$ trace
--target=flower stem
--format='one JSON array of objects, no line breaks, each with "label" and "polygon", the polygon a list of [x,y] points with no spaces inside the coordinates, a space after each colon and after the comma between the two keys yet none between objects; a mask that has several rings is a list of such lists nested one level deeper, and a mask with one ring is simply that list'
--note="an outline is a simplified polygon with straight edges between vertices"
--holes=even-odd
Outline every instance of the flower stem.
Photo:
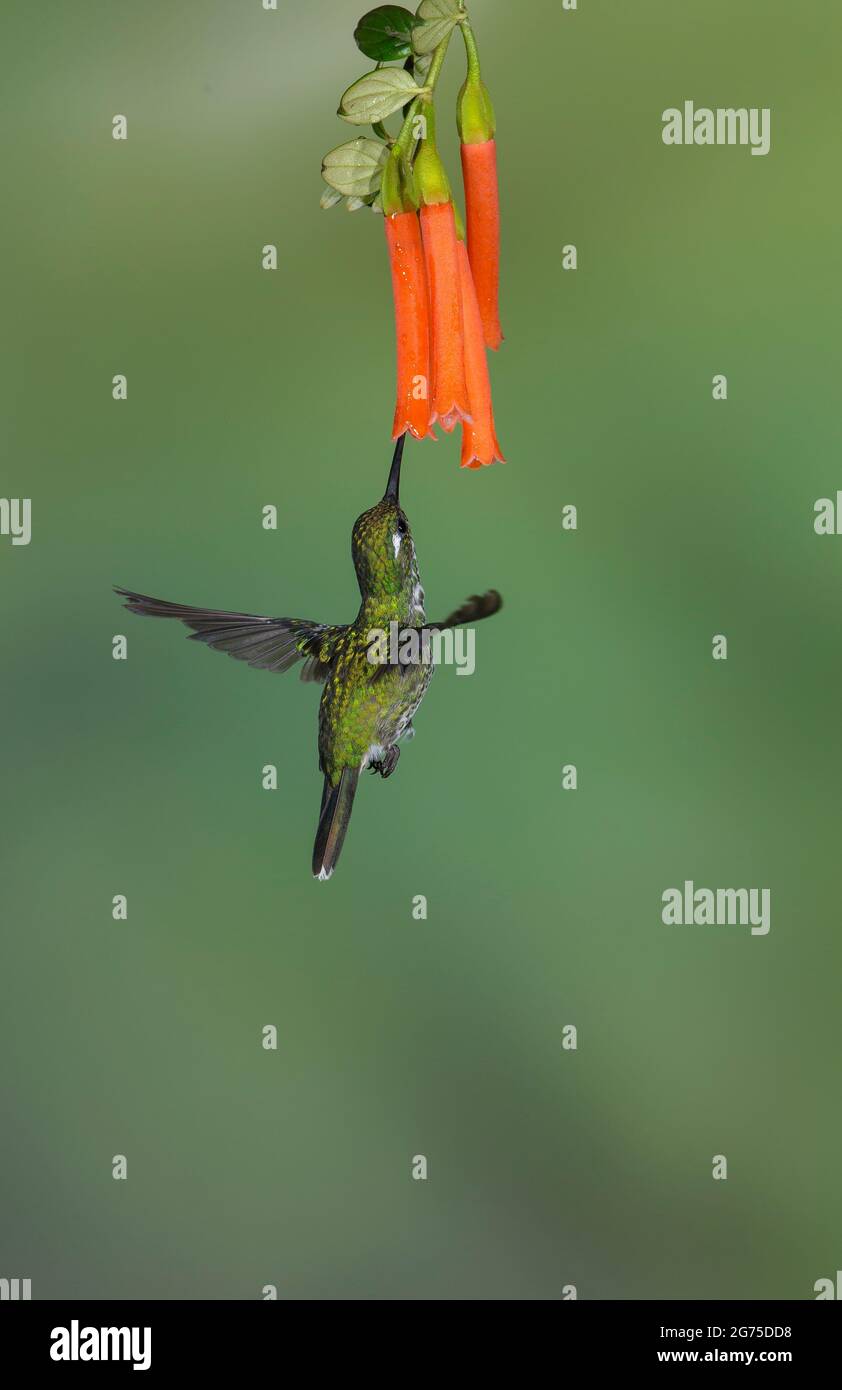
[{"label": "flower stem", "polygon": [[394,149],[401,154],[405,153],[412,141],[413,122],[418,110],[421,98],[416,96],[411,102],[394,145]]},{"label": "flower stem", "polygon": [[[432,63],[423,85],[429,89],[429,94],[422,99],[430,101],[440,74],[450,40],[452,31],[450,31],[435,50]],[[422,97],[415,97],[410,105],[395,143],[397,148],[403,153],[410,145],[414,118],[417,114]]]},{"label": "flower stem", "polygon": [[452,29],[435,49],[431,65],[423,84],[425,89],[424,94],[413,98],[408,108],[400,130],[391,148],[390,161],[384,174],[383,185],[384,195],[384,211],[391,212],[396,210],[395,199],[397,188],[394,177],[399,164],[402,168],[405,187],[411,184],[411,166],[417,142],[415,131],[415,121],[423,102],[429,105],[428,125],[434,127],[433,93],[441,71],[452,33]]},{"label": "flower stem", "polygon": [[424,85],[432,89],[434,89],[440,73],[452,34],[452,29],[445,36],[442,41],[435,50],[432,62]]},{"label": "flower stem", "polygon": [[469,22],[467,18],[459,22],[467,55],[468,81],[481,81],[481,75],[479,57],[474,35]]}]

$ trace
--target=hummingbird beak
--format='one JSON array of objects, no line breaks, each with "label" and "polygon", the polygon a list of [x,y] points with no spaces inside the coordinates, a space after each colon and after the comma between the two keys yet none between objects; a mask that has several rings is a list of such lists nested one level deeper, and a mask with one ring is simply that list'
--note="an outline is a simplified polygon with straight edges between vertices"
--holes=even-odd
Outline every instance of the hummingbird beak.
[{"label": "hummingbird beak", "polygon": [[399,505],[399,489],[401,465],[405,439],[405,433],[398,438],[395,448],[386,489],[383,500],[390,500]]}]

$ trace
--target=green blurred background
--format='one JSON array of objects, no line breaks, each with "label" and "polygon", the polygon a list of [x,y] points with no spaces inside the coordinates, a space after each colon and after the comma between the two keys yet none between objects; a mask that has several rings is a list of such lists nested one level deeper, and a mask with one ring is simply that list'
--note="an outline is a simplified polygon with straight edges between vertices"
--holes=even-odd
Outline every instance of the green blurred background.
[{"label": "green blurred background", "polygon": [[[186,602],[344,621],[356,610],[349,527],[385,483],[394,380],[391,305],[382,227],[372,213],[319,210],[321,154],[352,134],[333,114],[342,88],[367,68],[350,37],[365,0],[260,7],[260,0],[9,0],[3,14],[4,225],[3,495],[33,498],[32,545],[0,544],[3,661],[2,1276],[33,1278],[33,1297],[258,1298],[268,1282],[285,1298],[558,1298],[568,1283],[584,1298],[805,1298],[842,1263],[839,1079],[840,540],[813,534],[813,501],[839,487],[838,6],[830,0],[585,0],[570,14],[555,0],[471,5],[498,120],[504,227],[502,314],[507,341],[491,367],[505,467],[460,474],[457,438],[407,448],[403,491],[434,616],[478,588],[499,587],[507,608],[477,632],[477,674],[439,671],[393,781],[366,780],[337,877],[323,886],[308,873],[320,793],[314,687],[253,671],[185,641],[183,628],[128,617],[109,591],[113,581]],[[664,147],[660,112],[683,103],[772,107],[772,152]],[[661,892],[684,882],[772,889],[772,931],[661,925]],[[441,86],[443,113],[451,111],[464,60],[457,38]],[[259,269],[263,244],[278,244],[280,270]],[[711,377],[729,375],[728,403],[712,402]],[[111,660],[112,634],[129,636],[129,661]],[[564,763],[578,765],[579,791],[560,791]],[[561,273],[563,244],[578,245],[579,270]],[[129,922],[111,921],[115,893],[129,895]],[[712,634],[728,635],[728,662],[711,660]],[[265,763],[279,765],[279,791],[260,789]],[[412,1155],[428,1156],[429,1181],[411,1181]],[[579,507],[579,531],[561,531],[564,504]],[[113,1154],[128,1156],[128,1182],[111,1180]],[[128,401],[111,400],[113,374],[128,375]],[[712,1155],[728,1156],[728,1181],[711,1180]],[[110,138],[115,113],[128,115],[128,142]],[[266,503],[279,507],[278,532],[260,528]],[[428,921],[412,920],[412,895],[428,896]],[[278,1052],[261,1049],[261,1028],[278,1026]],[[578,1052],[560,1047],[566,1023],[579,1027]]]}]

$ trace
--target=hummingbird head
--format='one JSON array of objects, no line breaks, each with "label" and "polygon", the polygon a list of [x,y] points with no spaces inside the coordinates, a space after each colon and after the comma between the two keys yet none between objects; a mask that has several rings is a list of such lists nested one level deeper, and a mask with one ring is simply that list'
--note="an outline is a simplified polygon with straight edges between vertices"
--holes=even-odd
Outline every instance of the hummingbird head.
[{"label": "hummingbird head", "polygon": [[381,500],[357,519],[352,531],[352,555],[363,599],[370,596],[394,597],[411,592],[417,578],[414,544],[408,520],[399,503],[400,471],[405,435],[397,440],[385,493]]}]

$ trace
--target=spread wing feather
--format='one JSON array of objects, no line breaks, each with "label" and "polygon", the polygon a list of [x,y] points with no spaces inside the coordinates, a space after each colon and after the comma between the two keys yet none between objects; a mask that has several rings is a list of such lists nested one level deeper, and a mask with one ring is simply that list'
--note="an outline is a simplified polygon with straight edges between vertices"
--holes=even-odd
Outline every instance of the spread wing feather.
[{"label": "spread wing feather", "polygon": [[147,616],[175,618],[191,629],[191,640],[200,641],[256,668],[281,673],[287,671],[298,661],[305,661],[300,678],[313,681],[324,680],[330,668],[334,645],[346,627],[320,624],[297,618],[275,618],[240,612],[230,612],[172,603],[116,587],[115,592],[126,600],[125,607],[131,612]]},{"label": "spread wing feather", "polygon": [[497,613],[503,606],[502,598],[498,591],[491,589],[480,595],[474,595],[469,598],[457,609],[441,622],[427,624],[430,629],[444,629],[454,627],[466,623],[480,621]]}]

